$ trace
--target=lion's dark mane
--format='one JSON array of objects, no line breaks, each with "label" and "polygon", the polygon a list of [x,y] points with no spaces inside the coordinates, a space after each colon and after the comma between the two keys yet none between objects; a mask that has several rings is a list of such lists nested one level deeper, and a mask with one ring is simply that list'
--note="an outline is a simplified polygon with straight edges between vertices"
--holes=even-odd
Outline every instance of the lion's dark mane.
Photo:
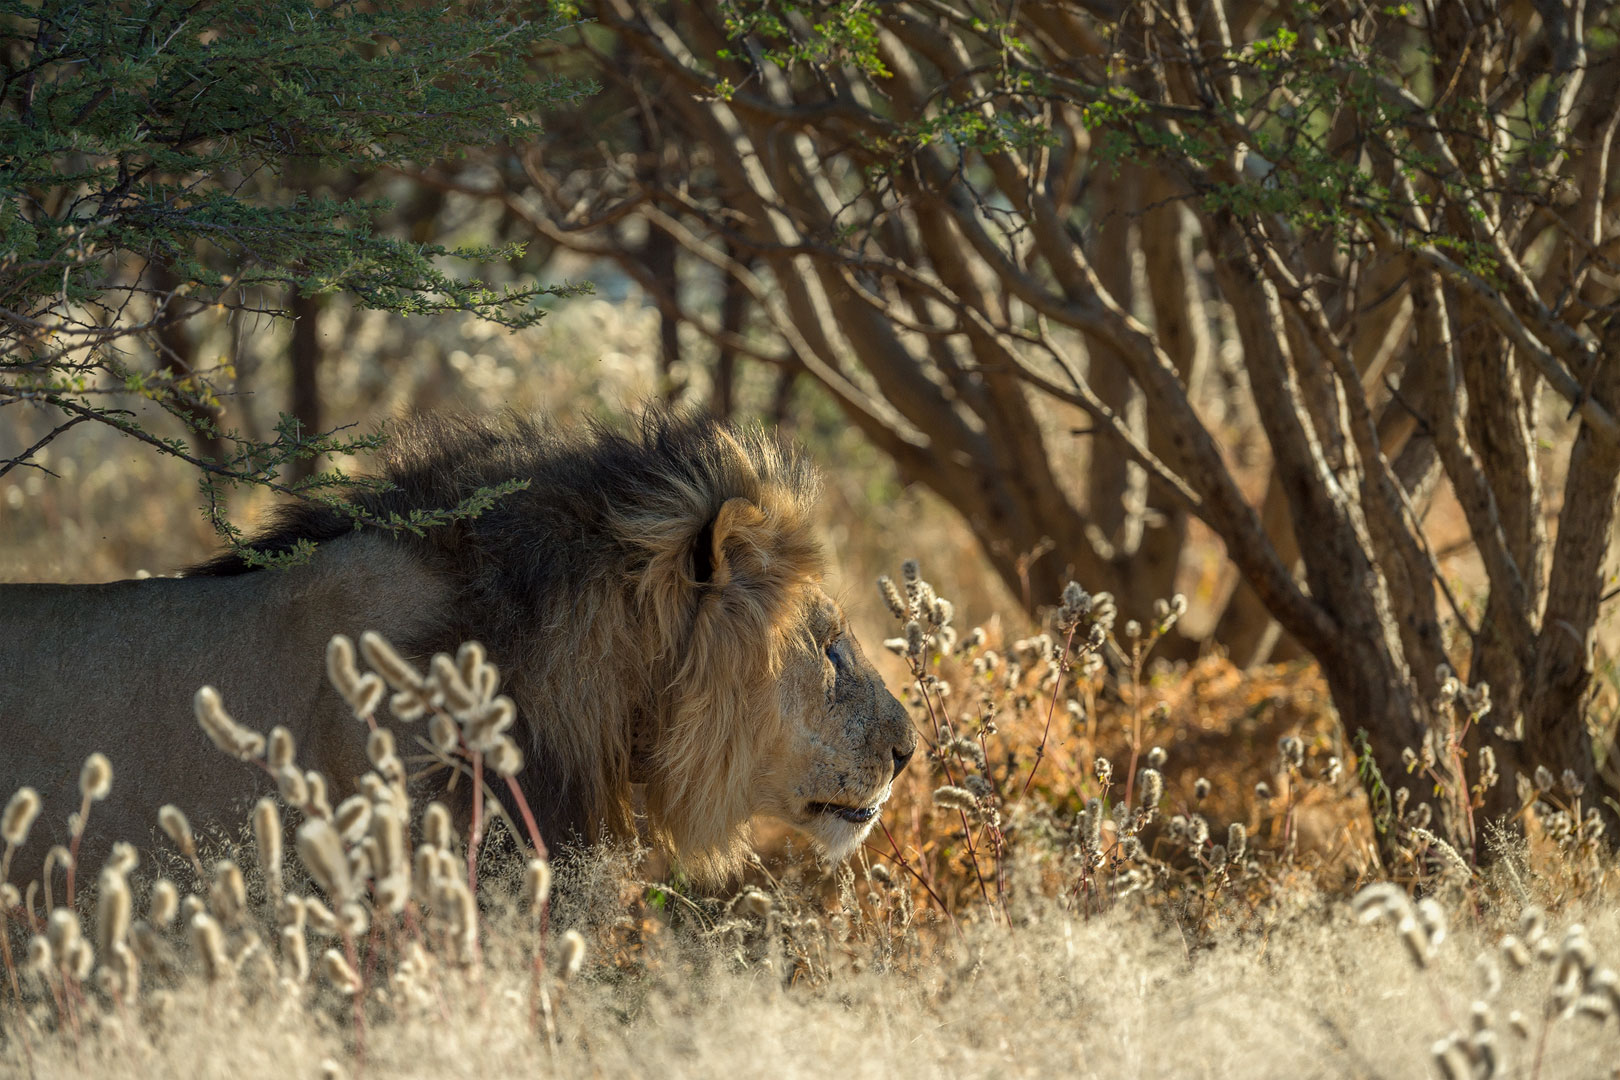
[{"label": "lion's dark mane", "polygon": [[[603,656],[627,631],[594,629],[616,620],[650,618],[644,598],[630,599],[650,573],[673,598],[662,606],[667,611],[686,603],[694,610],[712,569],[713,528],[717,513],[733,497],[791,509],[778,528],[795,572],[810,564],[812,543],[798,510],[814,502],[818,481],[813,467],[800,455],[760,432],[737,432],[706,416],[647,415],[627,433],[597,425],[566,434],[543,422],[507,414],[492,420],[422,415],[398,424],[383,450],[380,474],[392,486],[384,491],[355,489],[347,496],[372,516],[453,507],[479,489],[517,478],[528,482],[482,514],[428,530],[388,534],[450,586],[451,605],[420,640],[394,642],[407,655],[422,661],[465,640],[480,640],[507,679],[505,687],[521,711],[552,713],[553,720],[532,725],[523,787],[550,834],[591,829],[613,797],[607,780],[584,775],[583,764],[547,731],[558,711],[574,708],[572,700],[604,696],[577,681],[613,677],[624,709],[651,708],[667,675],[655,656]],[[299,502],[279,508],[248,545],[262,553],[289,552],[299,540],[338,544],[355,533],[351,517],[333,508]],[[251,567],[234,553],[188,570],[188,577],[283,573]],[[588,636],[594,660],[571,669],[553,656]]]}]

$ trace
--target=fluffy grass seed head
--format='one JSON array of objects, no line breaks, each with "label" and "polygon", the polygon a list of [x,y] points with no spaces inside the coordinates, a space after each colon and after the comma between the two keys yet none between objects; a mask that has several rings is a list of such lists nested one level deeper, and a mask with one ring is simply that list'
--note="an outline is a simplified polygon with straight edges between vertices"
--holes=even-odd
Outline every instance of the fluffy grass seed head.
[{"label": "fluffy grass seed head", "polygon": [[336,827],[344,843],[351,846],[359,843],[369,829],[372,810],[372,802],[363,795],[354,795],[343,801],[337,808],[333,823]]},{"label": "fluffy grass seed head", "polygon": [[47,922],[46,936],[54,956],[60,961],[66,961],[76,949],[82,937],[82,928],[77,912],[63,907],[57,907],[51,913]]},{"label": "fluffy grass seed head", "polygon": [[[1321,780],[1330,787],[1336,787],[1341,781],[1343,774],[1343,764],[1340,758],[1336,756],[1329,756],[1321,772]],[[1489,752],[1488,745],[1482,749]]]},{"label": "fluffy grass seed head", "polygon": [[501,736],[487,757],[491,768],[502,778],[513,778],[523,767],[524,759],[522,751],[510,737]]},{"label": "fluffy grass seed head", "polygon": [[435,748],[445,755],[453,753],[458,746],[460,735],[457,725],[451,717],[443,713],[436,713],[429,719],[429,737]]},{"label": "fluffy grass seed head", "polygon": [[1149,767],[1141,770],[1139,783],[1140,793],[1138,806],[1142,810],[1151,813],[1156,810],[1163,797],[1164,782],[1162,773],[1157,769]]},{"label": "fluffy grass seed head", "polygon": [[496,698],[478,711],[464,726],[463,735],[469,749],[475,752],[487,753],[493,750],[498,740],[515,724],[516,712],[515,703],[505,695]]},{"label": "fluffy grass seed head", "polygon": [[390,700],[390,709],[399,720],[409,722],[419,719],[434,710],[442,700],[442,692],[434,685],[428,683],[414,665],[404,659],[383,636],[373,631],[367,631],[360,638],[360,649],[365,658],[395,692]]},{"label": "fluffy grass seed head", "polygon": [[32,825],[40,813],[42,802],[38,793],[33,787],[24,787],[17,790],[11,797],[0,820],[0,838],[10,847],[20,847],[25,843]]},{"label": "fluffy grass seed head", "polygon": [[970,791],[961,787],[950,785],[944,785],[935,790],[933,794],[933,802],[942,808],[966,811],[976,810],[978,806],[978,801]]},{"label": "fluffy grass seed head", "polygon": [[1191,814],[1188,819],[1188,841],[1195,848],[1202,848],[1209,839],[1209,828],[1207,820],[1201,814]]},{"label": "fluffy grass seed head", "polygon": [[456,665],[461,679],[468,686],[478,691],[483,682],[486,668],[495,673],[498,680],[498,672],[494,672],[494,665],[487,663],[487,654],[483,645],[475,640],[468,640],[459,646],[456,657]]},{"label": "fluffy grass seed head", "polygon": [[1427,968],[1434,952],[1429,946],[1429,941],[1422,930],[1422,923],[1418,920],[1413,910],[1409,910],[1395,921],[1395,933],[1400,934],[1401,942],[1406,948],[1406,953],[1418,968]]},{"label": "fluffy grass seed head", "polygon": [[347,996],[352,996],[358,993],[362,986],[359,975],[349,963],[341,951],[335,948],[329,948],[322,954],[321,969],[324,976],[339,992]]},{"label": "fluffy grass seed head", "polygon": [[340,903],[351,898],[354,888],[350,867],[339,833],[332,824],[321,818],[311,818],[298,827],[296,838],[296,847],[301,860],[323,890],[335,902]]},{"label": "fluffy grass seed head", "polygon": [[126,876],[134,870],[139,862],[139,854],[134,845],[124,841],[114,842],[111,852],[103,867]]},{"label": "fluffy grass seed head", "polygon": [[368,844],[373,849],[376,883],[374,888],[377,904],[392,914],[400,914],[409,900],[410,866],[407,851],[407,829],[403,814],[391,804],[378,804],[372,816]]},{"label": "fluffy grass seed head", "polygon": [[347,698],[348,694],[359,682],[361,675],[356,665],[354,643],[345,635],[339,634],[333,636],[328,643],[326,653],[328,681]]},{"label": "fluffy grass seed head", "polygon": [[582,969],[586,953],[586,943],[579,931],[571,929],[563,935],[560,962],[560,974],[565,981],[574,979]]},{"label": "fluffy grass seed head", "polygon": [[267,743],[267,763],[276,771],[293,764],[296,754],[296,742],[290,730],[279,725],[271,729]]},{"label": "fluffy grass seed head", "polygon": [[1413,838],[1429,846],[1439,855],[1446,872],[1458,874],[1465,878],[1473,877],[1473,869],[1451,844],[1425,828],[1417,827],[1411,830]]},{"label": "fluffy grass seed head", "polygon": [[1573,798],[1579,799],[1584,793],[1585,785],[1572,768],[1565,768],[1561,775],[1561,782],[1566,792]]},{"label": "fluffy grass seed head", "polygon": [[[365,719],[372,716],[380,704],[386,691],[386,685],[377,674],[369,672],[362,674],[355,664],[354,644],[345,635],[335,635],[327,645],[327,669],[329,681],[345,700],[356,718]],[[365,650],[365,640],[363,636],[361,650]],[[372,659],[368,651],[367,658]]]},{"label": "fluffy grass seed head", "polygon": [[274,800],[267,797],[256,802],[252,816],[252,821],[258,862],[272,899],[280,896],[282,886],[283,838],[282,821]]},{"label": "fluffy grass seed head", "polygon": [[233,971],[225,946],[224,935],[218,922],[206,912],[197,912],[189,919],[188,930],[191,943],[201,961],[207,977],[211,983],[216,983],[229,976]]},{"label": "fluffy grass seed head", "polygon": [[173,921],[178,911],[180,902],[178,890],[174,883],[166,878],[161,878],[153,885],[149,901],[147,919],[154,927],[167,928]]},{"label": "fluffy grass seed head", "polygon": [[190,859],[194,859],[196,855],[195,841],[189,822],[184,813],[172,804],[165,804],[158,812],[159,825],[181,853]]},{"label": "fluffy grass seed head", "polygon": [[213,879],[209,891],[209,908],[222,925],[235,927],[240,922],[246,909],[247,896],[244,878],[239,866],[233,860],[226,859],[215,862]]},{"label": "fluffy grass seed head", "polygon": [[1103,820],[1103,808],[1101,798],[1093,797],[1087,800],[1082,821],[1082,831],[1090,850],[1094,852],[1100,851],[1101,843],[1101,828]]},{"label": "fluffy grass seed head", "polygon": [[95,953],[94,948],[88,940],[80,938],[67,958],[66,965],[75,979],[82,983],[90,978],[94,967]]},{"label": "fluffy grass seed head", "polygon": [[309,789],[303,772],[293,763],[289,762],[275,770],[274,774],[279,795],[288,805],[298,809],[303,809],[309,800]]},{"label": "fluffy grass seed head", "polygon": [[1305,747],[1301,739],[1293,735],[1284,735],[1279,740],[1279,755],[1285,766],[1290,769],[1297,771],[1303,767]]},{"label": "fluffy grass seed head", "polygon": [[110,792],[113,778],[112,767],[107,757],[96,751],[87,758],[81,770],[80,783],[80,792],[85,799],[95,802],[105,799]]},{"label": "fluffy grass seed head", "polygon": [[911,620],[905,624],[904,631],[906,646],[906,655],[914,661],[918,661],[922,658],[926,645],[926,633],[922,623],[916,620]]},{"label": "fluffy grass seed head", "polygon": [[732,901],[732,910],[748,916],[764,919],[771,913],[774,903],[768,894],[756,887],[747,887]]},{"label": "fluffy grass seed head", "polygon": [[341,927],[338,916],[325,904],[315,897],[304,897],[302,907],[307,924],[313,932],[326,936],[335,936]]},{"label": "fluffy grass seed head", "polygon": [[472,711],[481,703],[474,687],[463,677],[461,667],[448,653],[435,654],[430,663],[430,678],[443,695],[445,707],[454,715],[459,717]]},{"label": "fluffy grass seed head", "polygon": [[447,874],[441,876],[440,889],[440,908],[445,913],[458,949],[457,959],[463,964],[469,964],[477,957],[478,929],[478,914],[476,901],[464,878]]},{"label": "fluffy grass seed head", "polygon": [[26,956],[26,967],[38,976],[45,977],[58,967],[50,944],[45,936],[36,935],[28,941]]},{"label": "fluffy grass seed head", "polygon": [[242,761],[252,760],[263,756],[266,741],[263,736],[240,725],[225,711],[218,691],[210,685],[198,688],[194,698],[194,712],[199,725],[220,750]]},{"label": "fluffy grass seed head", "polygon": [[126,942],[132,918],[132,897],[125,875],[111,870],[104,870],[100,876],[98,889],[96,917],[97,947],[104,960],[111,960],[116,947]]},{"label": "fluffy grass seed head", "polygon": [[318,771],[310,770],[303,775],[307,789],[307,797],[302,809],[307,815],[327,821],[332,820],[333,814],[328,798],[325,778]]},{"label": "fluffy grass seed head", "polygon": [[366,907],[358,902],[352,901],[343,905],[338,914],[340,928],[345,935],[352,938],[359,938],[364,936],[370,928],[370,917]]},{"label": "fluffy grass seed head", "polygon": [[1059,626],[1066,630],[1073,627],[1090,615],[1093,608],[1093,598],[1076,582],[1071,580],[1064,587],[1057,619]]},{"label": "fluffy grass seed head", "polygon": [[368,759],[374,767],[385,758],[394,756],[396,752],[395,738],[391,730],[383,727],[379,727],[370,731],[367,739],[366,750]]},{"label": "fluffy grass seed head", "polygon": [[435,801],[429,803],[423,814],[422,825],[424,842],[436,848],[447,849],[453,845],[454,839],[450,813],[443,803]]},{"label": "fluffy grass seed head", "polygon": [[301,927],[283,926],[279,931],[280,951],[283,962],[289,976],[295,983],[302,984],[307,982],[310,970],[307,940]]},{"label": "fluffy grass seed head", "polygon": [[366,881],[375,875],[375,866],[372,858],[371,845],[366,842],[367,838],[362,837],[356,845],[348,850],[349,873],[357,888],[363,888]]}]

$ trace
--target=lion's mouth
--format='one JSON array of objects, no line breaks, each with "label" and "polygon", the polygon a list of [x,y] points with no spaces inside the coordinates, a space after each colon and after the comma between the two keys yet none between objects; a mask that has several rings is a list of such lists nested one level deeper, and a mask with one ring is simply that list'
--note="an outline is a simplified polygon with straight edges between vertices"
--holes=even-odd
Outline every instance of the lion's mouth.
[{"label": "lion's mouth", "polygon": [[834,816],[853,824],[864,824],[872,820],[878,812],[878,806],[854,807],[824,802],[812,802],[807,805],[806,810],[811,815],[827,815]]}]

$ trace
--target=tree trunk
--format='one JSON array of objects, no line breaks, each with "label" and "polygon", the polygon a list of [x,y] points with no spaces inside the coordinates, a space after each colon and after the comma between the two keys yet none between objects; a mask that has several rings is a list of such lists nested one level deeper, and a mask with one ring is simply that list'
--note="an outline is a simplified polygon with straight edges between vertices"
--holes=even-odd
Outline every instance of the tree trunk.
[{"label": "tree trunk", "polygon": [[[1572,810],[1577,799],[1562,782],[1566,772],[1585,788],[1579,804],[1598,810],[1612,839],[1620,829],[1620,787],[1598,770],[1593,739],[1587,724],[1595,665],[1594,634],[1606,580],[1604,572],[1614,528],[1617,499],[1620,495],[1620,445],[1600,439],[1587,423],[1580,424],[1571,452],[1540,633],[1518,698],[1508,700],[1507,722],[1487,723],[1480,740],[1494,746],[1502,781],[1487,797],[1485,813],[1493,818],[1518,810],[1515,774],[1532,775],[1537,764],[1547,767],[1560,784],[1553,801]],[[1606,328],[1596,371],[1587,373],[1590,397],[1612,410],[1620,404],[1620,319],[1612,319]],[[1496,736],[1494,727],[1522,729],[1523,742]],[[1476,677],[1490,683],[1494,670],[1480,666]]]},{"label": "tree trunk", "polygon": [[[193,375],[197,372],[197,344],[193,329],[186,319],[176,318],[159,325],[154,334],[158,354],[158,366],[170,368],[181,378]],[[192,398],[180,406],[180,411],[200,427],[187,433],[197,456],[215,461],[222,461],[225,455],[224,441],[210,429],[217,428],[221,409]],[[195,306],[188,299],[172,294],[179,281],[167,267],[154,265],[150,271],[155,289],[171,294],[169,303],[183,308]]]},{"label": "tree trunk", "polygon": [[[290,380],[288,410],[299,422],[306,437],[321,433],[323,420],[319,382],[319,374],[323,352],[318,334],[318,319],[324,304],[321,297],[304,295],[296,291],[289,305],[293,321],[289,352]],[[290,478],[295,481],[305,479],[319,471],[321,466],[318,456],[293,460],[289,470]]]},{"label": "tree trunk", "polygon": [[[735,387],[739,358],[736,349],[725,341],[718,346],[714,369],[711,409],[718,417],[729,419],[736,408]],[[734,277],[726,276],[722,284],[723,292],[720,316],[722,331],[733,336],[741,335],[747,310],[748,294]]]}]

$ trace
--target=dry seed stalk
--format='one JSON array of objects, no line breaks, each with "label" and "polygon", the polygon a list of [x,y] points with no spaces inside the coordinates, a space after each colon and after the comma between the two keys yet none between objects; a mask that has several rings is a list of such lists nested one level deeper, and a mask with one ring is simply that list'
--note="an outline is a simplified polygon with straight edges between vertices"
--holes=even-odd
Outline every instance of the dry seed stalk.
[{"label": "dry seed stalk", "polygon": [[[0,887],[7,887],[10,865],[14,852],[26,842],[29,832],[41,809],[41,800],[36,790],[30,787],[23,787],[12,795],[0,820],[0,837],[5,843],[4,853],[0,855]],[[21,990],[10,945],[10,936],[7,924],[9,904],[4,897],[0,897],[0,958],[4,962],[11,985],[14,1000],[21,1002]]]},{"label": "dry seed stalk", "polygon": [[283,832],[281,818],[274,801],[269,798],[260,798],[255,805],[252,819],[257,857],[269,899],[272,904],[279,903],[283,887]]},{"label": "dry seed stalk", "polygon": [[159,809],[158,816],[160,827],[191,864],[200,883],[206,876],[197,854],[194,836],[186,815],[177,807],[171,804],[166,804]]},{"label": "dry seed stalk", "polygon": [[110,791],[112,780],[111,764],[103,754],[94,751],[85,761],[80,778],[81,806],[77,814],[70,817],[70,829],[71,835],[69,851],[71,858],[67,866],[65,900],[69,908],[74,904],[78,853],[83,833],[88,823],[92,803],[104,799]]}]

